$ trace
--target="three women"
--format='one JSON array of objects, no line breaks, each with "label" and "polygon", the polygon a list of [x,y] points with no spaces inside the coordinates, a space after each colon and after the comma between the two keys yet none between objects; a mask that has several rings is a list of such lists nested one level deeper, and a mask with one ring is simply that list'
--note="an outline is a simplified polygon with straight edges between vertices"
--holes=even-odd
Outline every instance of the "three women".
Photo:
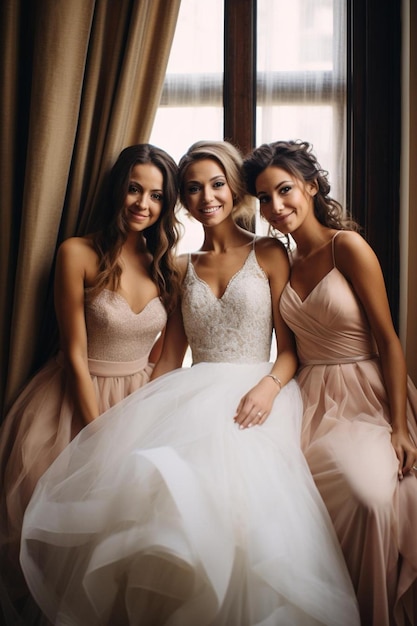
[{"label": "three women", "polygon": [[[302,411],[301,396],[293,378],[297,363],[292,337],[277,307],[289,275],[288,259],[283,245],[271,238],[258,238],[235,223],[245,201],[241,155],[228,142],[200,142],[192,146],[179,164],[181,200],[189,212],[203,224],[205,238],[200,250],[179,260],[183,278],[181,303],[169,318],[161,358],[152,375],[156,378],[83,429],[40,480],[25,516],[22,538],[22,566],[35,599],[52,622],[71,624],[206,624],[230,626],[248,624],[346,625],[359,624],[356,600],[329,517],[315,487],[299,445]],[[192,347],[193,367],[179,370],[187,343]],[[276,334],[278,354],[275,364],[268,363],[273,327]]]}]

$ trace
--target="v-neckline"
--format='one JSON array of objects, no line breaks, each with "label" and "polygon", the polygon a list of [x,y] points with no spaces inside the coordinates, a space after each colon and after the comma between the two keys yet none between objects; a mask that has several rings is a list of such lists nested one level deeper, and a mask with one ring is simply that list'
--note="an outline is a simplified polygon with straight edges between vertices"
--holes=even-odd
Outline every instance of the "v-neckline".
[{"label": "v-neckline", "polygon": [[234,281],[238,275],[242,272],[249,260],[254,251],[255,250],[251,249],[241,267],[232,275],[228,281],[224,290],[221,296],[217,297],[207,282],[199,276],[193,264],[190,256],[189,264],[191,267],[194,275],[197,280],[206,287],[206,288],[211,294],[218,302],[222,301],[228,291],[230,286]]},{"label": "v-neckline", "polygon": [[301,304],[304,304],[322,283],[335,269],[338,269],[336,267],[332,267],[316,284],[304,298],[301,298],[301,297],[293,287],[290,280],[288,284],[293,293],[296,295]]}]

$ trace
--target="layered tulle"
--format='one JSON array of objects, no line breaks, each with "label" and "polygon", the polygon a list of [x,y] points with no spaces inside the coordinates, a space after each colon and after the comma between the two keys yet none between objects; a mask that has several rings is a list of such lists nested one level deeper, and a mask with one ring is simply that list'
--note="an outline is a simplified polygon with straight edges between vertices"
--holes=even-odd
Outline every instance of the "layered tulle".
[{"label": "layered tulle", "polygon": [[83,430],[42,477],[26,512],[23,529],[21,563],[32,594],[53,624],[78,625],[124,624],[221,625],[225,626],[303,624],[353,625],[358,623],[357,610],[351,584],[328,514],[316,490],[299,445],[302,408],[298,386],[291,381],[278,396],[271,415],[263,426],[242,430],[232,421],[240,397],[270,370],[270,365],[202,364],[164,376],[136,392]]},{"label": "layered tulle", "polygon": [[[0,557],[1,561],[0,576],[3,580],[4,598],[1,603],[4,611],[14,614],[13,603],[20,602],[27,592],[19,567],[20,536],[24,512],[39,478],[85,425],[75,408],[67,374],[60,355],[47,363],[30,382],[18,398],[7,416],[0,434],[0,476],[2,492],[0,502]],[[92,372],[91,376],[98,400],[99,410],[103,412],[149,381],[152,367],[144,359],[129,364],[94,361],[90,361]],[[16,624],[17,616],[6,623]],[[131,374],[123,375],[129,367]]]}]

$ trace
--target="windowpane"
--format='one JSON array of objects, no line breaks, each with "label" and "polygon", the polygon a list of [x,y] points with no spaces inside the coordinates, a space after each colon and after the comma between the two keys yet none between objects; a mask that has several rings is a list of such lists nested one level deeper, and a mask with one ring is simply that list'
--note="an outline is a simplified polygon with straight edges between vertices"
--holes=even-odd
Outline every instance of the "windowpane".
[{"label": "windowpane", "polygon": [[223,0],[182,0],[175,34],[168,65],[164,89],[153,127],[150,141],[167,150],[177,161],[193,142],[202,139],[212,139],[221,140],[223,136],[223,99],[222,94],[223,72],[224,5]]},{"label": "windowpane", "polygon": [[333,45],[333,26],[334,22],[333,9],[333,0],[264,0],[258,0],[258,30],[257,53],[257,68],[259,72],[287,71],[294,72],[313,70],[334,70]]},{"label": "windowpane", "polygon": [[335,149],[338,132],[344,136],[341,126],[344,122],[344,114],[339,115],[339,108],[332,104],[324,105],[311,105],[307,104],[277,105],[258,107],[257,112],[258,132],[260,137],[268,137],[265,141],[297,139],[308,140],[313,146],[319,161],[323,168],[329,171],[329,176],[333,194],[341,194],[343,200],[343,192],[341,188],[340,179],[344,179],[344,170],[345,158],[341,158],[340,153]]},{"label": "windowpane", "polygon": [[257,65],[257,125],[256,144],[279,140],[302,139],[312,144],[322,166],[328,170],[333,196],[345,204],[346,152],[346,43],[345,38],[346,8],[343,0],[279,0],[258,0]]},{"label": "windowpane", "polygon": [[[174,39],[171,50],[163,92],[152,130],[150,142],[167,150],[177,162],[192,143],[200,139],[219,140],[223,139],[223,76],[224,0],[182,0]],[[183,225],[184,233],[179,245],[178,253],[197,250],[202,243],[203,235],[201,224],[188,217],[182,208],[179,213],[179,218]]]},{"label": "windowpane", "polygon": [[222,139],[223,133],[223,107],[217,107],[197,106],[191,107],[178,107],[160,106],[157,115],[153,128],[150,142],[168,151],[177,162],[191,144],[200,139]]},{"label": "windowpane", "polygon": [[223,72],[223,31],[224,11],[223,0],[181,0],[179,15],[167,69],[167,74],[183,73],[188,74],[209,74],[213,72]]}]

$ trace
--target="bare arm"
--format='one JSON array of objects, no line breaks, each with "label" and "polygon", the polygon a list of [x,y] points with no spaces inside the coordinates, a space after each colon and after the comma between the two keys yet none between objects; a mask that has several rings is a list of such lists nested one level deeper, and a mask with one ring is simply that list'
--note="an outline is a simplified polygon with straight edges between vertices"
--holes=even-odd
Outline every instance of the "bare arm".
[{"label": "bare arm", "polygon": [[167,323],[163,345],[160,357],[154,368],[151,377],[152,380],[168,372],[181,367],[188,344],[183,325],[180,307],[179,305],[170,316]]},{"label": "bare arm", "polygon": [[376,341],[380,357],[382,371],[389,403],[392,428],[392,443],[400,463],[399,476],[408,473],[417,459],[417,450],[410,438],[406,420],[407,370],[401,344],[393,326],[385,285],[381,268],[375,253],[359,234],[349,232],[338,236],[335,246],[337,266],[351,283],[365,310],[371,329]]},{"label": "bare arm", "polygon": [[[188,343],[184,328],[180,302],[169,318],[165,329],[163,343],[159,358],[151,375],[151,380],[173,370],[181,367],[183,362]],[[187,262],[185,256],[179,258],[179,266],[183,278],[185,275]]]},{"label": "bare arm", "polygon": [[93,254],[83,239],[73,238],[66,241],[60,246],[57,257],[54,292],[55,306],[60,335],[60,342],[65,360],[65,365],[74,394],[74,400],[83,420],[87,424],[96,418],[99,414],[98,404],[88,367],[87,340],[84,307],[84,290],[86,274],[86,268],[94,259]]},{"label": "bare arm", "polygon": [[163,346],[165,334],[165,327],[159,336],[156,340],[149,354],[149,363],[156,363],[159,359],[160,358]]},{"label": "bare arm", "polygon": [[289,278],[289,265],[287,253],[282,245],[274,239],[267,239],[258,241],[256,251],[259,262],[269,279],[271,294],[274,326],[277,344],[277,358],[270,372],[275,379],[269,376],[265,377],[240,400],[234,420],[240,427],[244,428],[258,424],[263,424],[269,415],[276,397],[282,388],[294,375],[297,369],[298,363],[293,335],[283,320],[279,310],[279,303],[282,292]]}]

